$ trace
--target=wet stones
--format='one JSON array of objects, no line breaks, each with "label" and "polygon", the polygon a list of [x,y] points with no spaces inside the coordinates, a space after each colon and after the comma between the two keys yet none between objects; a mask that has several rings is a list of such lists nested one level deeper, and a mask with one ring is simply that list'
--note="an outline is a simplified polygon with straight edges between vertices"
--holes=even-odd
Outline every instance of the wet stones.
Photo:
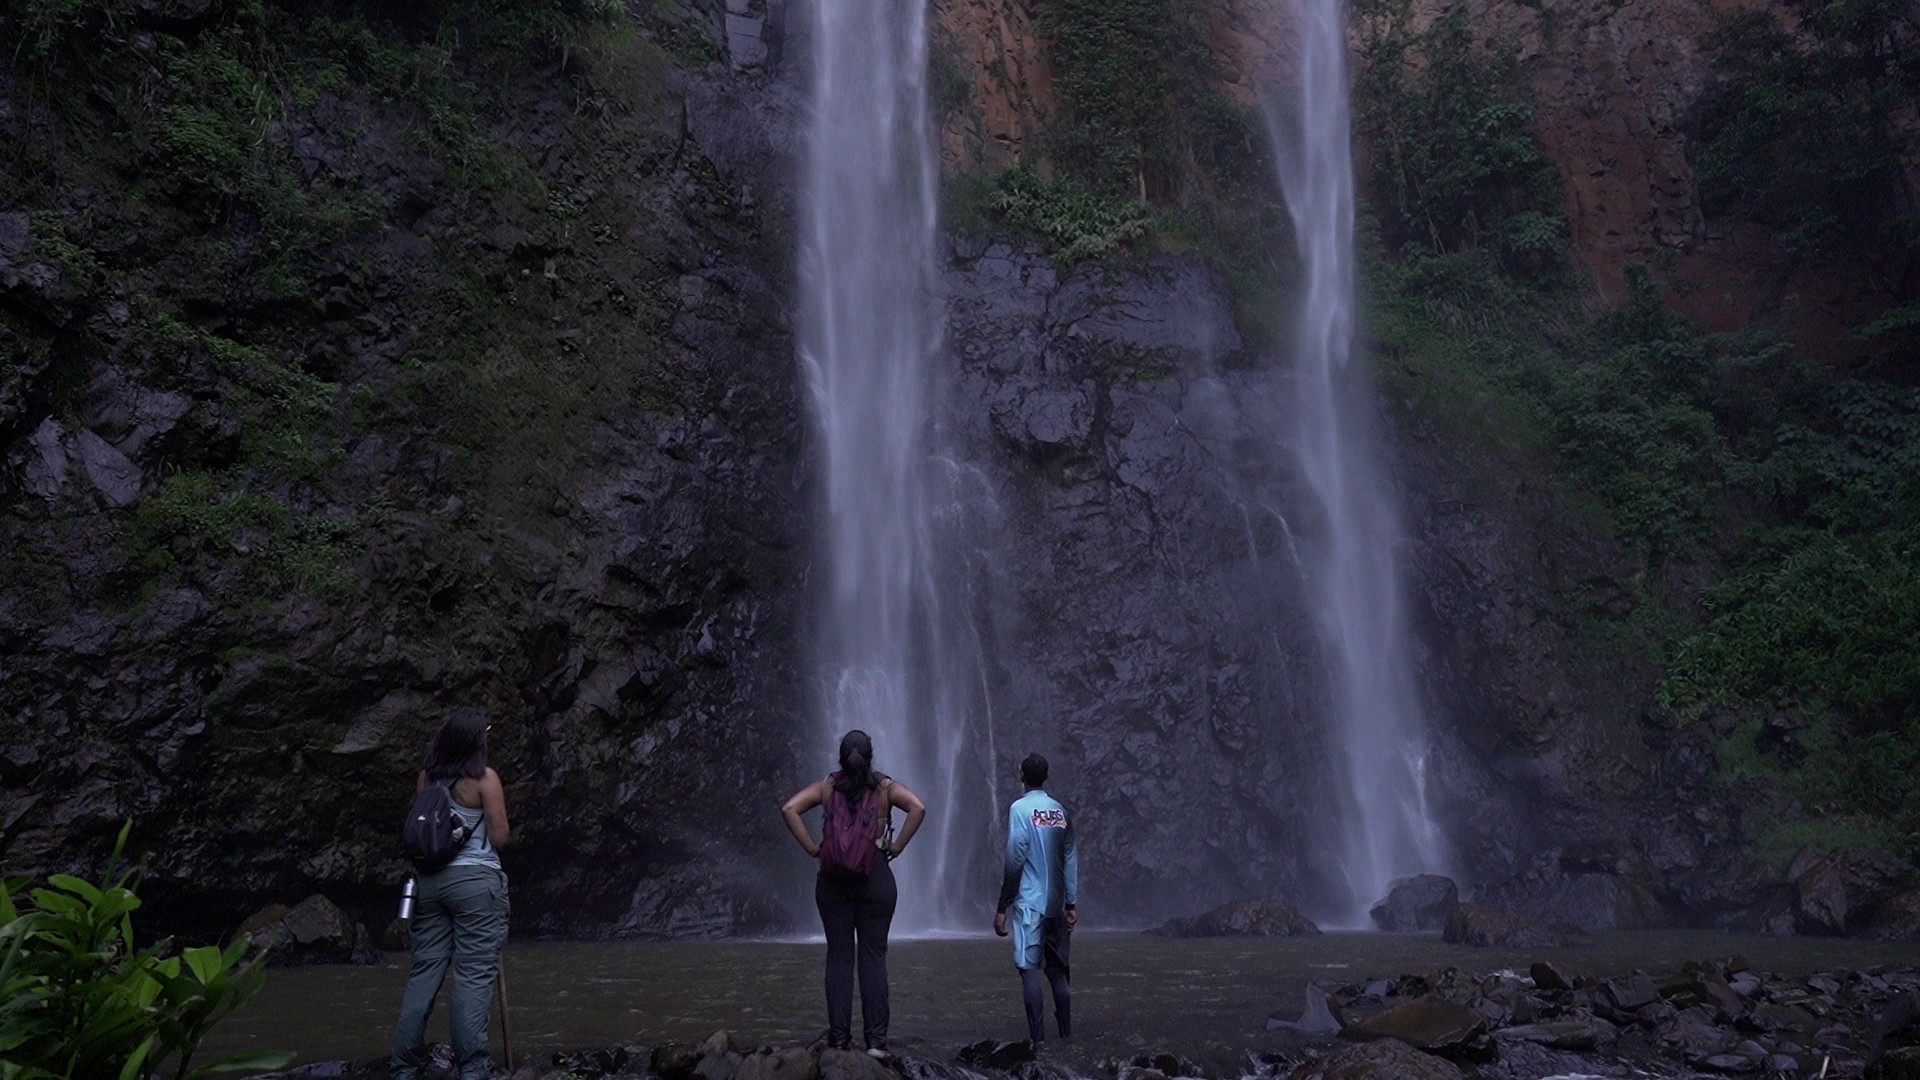
[{"label": "wet stones", "polygon": [[1529,973],[1538,989],[1546,991],[1569,991],[1592,982],[1592,976],[1581,973],[1549,961],[1539,961],[1532,964]]},{"label": "wet stones", "polygon": [[1149,933],[1161,936],[1181,938],[1235,936],[1287,937],[1320,934],[1318,926],[1290,905],[1274,901],[1244,900],[1227,903],[1200,916],[1172,919]]},{"label": "wet stones", "polygon": [[783,1049],[764,1047],[745,1057],[740,1063],[734,1080],[818,1080],[820,1073],[818,1060],[805,1048],[792,1047]]},{"label": "wet stones", "polygon": [[1608,1022],[1592,1017],[1520,1025],[1501,1029],[1493,1034],[1497,1042],[1525,1042],[1560,1050],[1585,1052],[1598,1050],[1612,1045],[1618,1038],[1618,1029]]},{"label": "wet stones", "polygon": [[876,1059],[862,1051],[835,1049],[826,1049],[821,1052],[819,1058],[819,1080],[897,1080],[897,1074]]},{"label": "wet stones", "polygon": [[1419,875],[1397,880],[1391,886],[1389,894],[1370,909],[1370,916],[1377,927],[1385,931],[1405,933],[1437,931],[1442,929],[1453,909],[1459,905],[1458,887],[1452,879],[1438,875]]},{"label": "wet stones", "polygon": [[1460,1080],[1464,1075],[1458,1067],[1445,1059],[1419,1051],[1397,1040],[1383,1040],[1341,1049],[1323,1058],[1303,1064],[1292,1073],[1289,1080]]},{"label": "wet stones", "polygon": [[1029,1040],[1009,1041],[983,1040],[962,1047],[955,1056],[955,1062],[964,1066],[1005,1070],[1009,1071],[1018,1066],[1035,1060],[1036,1054],[1034,1044]]},{"label": "wet stones", "polygon": [[1616,1009],[1631,1011],[1660,1000],[1660,995],[1651,978],[1643,972],[1637,971],[1628,976],[1608,980],[1604,985],[1607,996]]},{"label": "wet stones", "polygon": [[1489,1027],[1487,1019],[1476,1012],[1437,995],[1427,995],[1406,1003],[1395,1006],[1350,1026],[1341,1032],[1344,1037],[1355,1040],[1396,1039],[1417,1049],[1433,1053],[1456,1054],[1484,1045],[1484,1037]]}]

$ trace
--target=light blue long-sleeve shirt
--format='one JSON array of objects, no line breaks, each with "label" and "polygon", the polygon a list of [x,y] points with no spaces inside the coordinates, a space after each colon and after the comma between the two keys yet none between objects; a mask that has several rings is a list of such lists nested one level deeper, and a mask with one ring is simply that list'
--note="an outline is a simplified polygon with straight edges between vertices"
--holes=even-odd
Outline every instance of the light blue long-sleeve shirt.
[{"label": "light blue long-sleeve shirt", "polygon": [[1060,915],[1066,906],[1077,906],[1078,878],[1077,850],[1071,819],[1063,805],[1042,790],[1033,790],[1010,805],[1006,859],[998,911],[1013,909],[1032,920]]}]

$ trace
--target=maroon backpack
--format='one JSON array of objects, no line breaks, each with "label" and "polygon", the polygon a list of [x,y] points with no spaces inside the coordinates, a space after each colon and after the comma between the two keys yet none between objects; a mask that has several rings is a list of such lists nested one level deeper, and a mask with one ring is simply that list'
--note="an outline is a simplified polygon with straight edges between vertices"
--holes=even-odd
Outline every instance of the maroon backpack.
[{"label": "maroon backpack", "polygon": [[819,849],[820,872],[831,878],[847,880],[866,880],[872,875],[877,859],[882,857],[882,841],[887,831],[890,808],[879,783],[868,789],[855,804],[833,784],[833,776],[827,780],[828,793],[824,806],[823,834]]}]

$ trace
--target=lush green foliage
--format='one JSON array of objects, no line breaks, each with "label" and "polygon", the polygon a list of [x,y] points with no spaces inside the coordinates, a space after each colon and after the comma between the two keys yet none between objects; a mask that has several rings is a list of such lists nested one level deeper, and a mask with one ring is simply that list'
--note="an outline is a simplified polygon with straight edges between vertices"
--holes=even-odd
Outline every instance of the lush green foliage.
[{"label": "lush green foliage", "polygon": [[1791,0],[1732,17],[1714,44],[1721,54],[1718,85],[1703,99],[1695,123],[1698,135],[1695,162],[1707,212],[1766,224],[1807,257],[1855,259],[1887,294],[1910,303],[1920,296],[1920,191],[1915,191],[1911,163],[1920,146],[1914,111],[1920,108],[1920,15],[1908,0]]},{"label": "lush green foliage", "polygon": [[1111,252],[1144,234],[1152,220],[1149,209],[1138,203],[1095,193],[1069,181],[1045,179],[1032,169],[1019,168],[1003,173],[985,199],[987,208],[1008,226],[1039,236],[1062,262],[1069,264]]},{"label": "lush green foliage", "polygon": [[1356,88],[1355,128],[1373,155],[1371,185],[1386,244],[1396,251],[1411,245],[1434,254],[1472,247],[1498,252],[1514,267],[1538,273],[1558,266],[1566,229],[1558,208],[1558,174],[1536,139],[1531,108],[1518,84],[1512,53],[1475,43],[1465,7],[1455,6],[1425,30],[1414,30],[1410,0],[1366,0],[1356,10],[1364,57]]},{"label": "lush green foliage", "polygon": [[1070,112],[1069,122],[1053,135],[1050,148],[1057,163],[1080,183],[1104,191],[1140,191],[1142,171],[1149,159],[1161,158],[1168,130],[1173,82],[1170,64],[1178,26],[1174,16],[1175,0],[1050,0],[1039,9],[1039,28],[1050,39],[1058,89]]},{"label": "lush green foliage", "polygon": [[0,881],[0,1078],[7,1080],[142,1080],[154,1077],[186,1078],[281,1067],[291,1055],[246,1054],[203,1065],[194,1064],[195,1051],[214,1026],[255,994],[264,982],[264,957],[243,937],[225,948],[198,946],[170,956],[164,947],[138,949],[131,918],[140,905],[132,871],[121,862],[127,833],[125,829],[100,883],[57,874],[37,889],[20,882]]},{"label": "lush green foliage", "polygon": [[[1656,586],[1639,589],[1634,613],[1587,627],[1597,649],[1626,650],[1667,666],[1658,698],[1679,717],[1712,717],[1720,727],[1724,778],[1762,778],[1800,804],[1762,846],[1779,855],[1790,843],[1912,843],[1920,833],[1920,400],[1906,383],[1879,381],[1898,364],[1846,378],[1764,330],[1709,336],[1671,312],[1646,274],[1630,275],[1631,299],[1621,310],[1592,317],[1539,259],[1560,245],[1550,179],[1511,66],[1470,43],[1457,10],[1418,36],[1406,29],[1404,4],[1382,0],[1359,9],[1370,64],[1357,87],[1356,117],[1370,139],[1378,232],[1366,242],[1371,324],[1388,388],[1451,439],[1467,440],[1597,512],[1618,541],[1654,572],[1672,564],[1708,568],[1714,577],[1694,617],[1681,615],[1689,598]],[[1737,74],[1711,102],[1702,182],[1718,186],[1716,210],[1770,221],[1803,250],[1863,254],[1868,231],[1906,244],[1892,207],[1906,206],[1885,163],[1889,148],[1887,101],[1911,101],[1910,56],[1890,57],[1885,46],[1911,30],[1890,25],[1887,4],[1796,5],[1812,31],[1789,39],[1766,16],[1737,22],[1728,42]],[[1858,336],[1896,355],[1920,322],[1910,293],[1864,323]],[[1821,147],[1860,130],[1860,146]],[[1863,213],[1839,213],[1856,198]]]}]

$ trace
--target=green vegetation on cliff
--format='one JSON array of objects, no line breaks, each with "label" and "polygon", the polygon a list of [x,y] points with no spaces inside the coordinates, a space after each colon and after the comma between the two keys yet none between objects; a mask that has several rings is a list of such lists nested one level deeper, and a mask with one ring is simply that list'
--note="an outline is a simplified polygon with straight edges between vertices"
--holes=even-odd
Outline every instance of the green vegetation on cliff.
[{"label": "green vegetation on cliff", "polygon": [[1770,12],[1735,18],[1724,37],[1730,76],[1702,107],[1701,183],[1714,212],[1769,224],[1803,252],[1870,261],[1883,295],[1843,354],[1868,346],[1869,364],[1848,375],[1815,343],[1790,344],[1762,325],[1731,335],[1707,335],[1671,311],[1648,273],[1632,273],[1630,301],[1618,311],[1588,315],[1564,273],[1557,191],[1510,61],[1497,46],[1473,46],[1458,8],[1417,33],[1405,5],[1386,0],[1359,9],[1367,63],[1357,87],[1356,122],[1373,151],[1369,188],[1378,225],[1367,273],[1386,387],[1424,422],[1548,483],[1569,506],[1593,505],[1614,539],[1643,569],[1631,614],[1591,628],[1597,646],[1655,664],[1658,703],[1679,720],[1711,718],[1720,734],[1725,778],[1766,778],[1794,802],[1762,849],[1779,856],[1789,843],[1872,842],[1912,847],[1920,837],[1920,392],[1914,388],[1915,202],[1900,156],[1911,152],[1911,113],[1920,100],[1913,49],[1888,51],[1915,31],[1890,5],[1871,1],[1797,6],[1810,32],[1788,36]]}]

